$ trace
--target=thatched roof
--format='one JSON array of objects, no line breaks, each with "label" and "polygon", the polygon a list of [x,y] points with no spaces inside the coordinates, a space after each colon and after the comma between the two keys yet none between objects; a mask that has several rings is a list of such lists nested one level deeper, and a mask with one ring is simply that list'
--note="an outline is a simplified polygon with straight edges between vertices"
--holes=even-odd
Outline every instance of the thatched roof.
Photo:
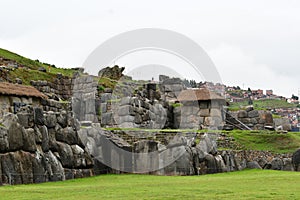
[{"label": "thatched roof", "polygon": [[42,93],[35,88],[31,86],[27,86],[18,84],[14,84],[6,82],[0,82],[0,94],[4,95],[21,96],[32,97],[47,98],[47,96]]},{"label": "thatched roof", "polygon": [[181,91],[177,98],[180,102],[185,101],[197,101],[218,100],[224,100],[224,98],[214,92],[207,90],[209,89],[203,88],[199,88],[201,89],[190,89]]}]

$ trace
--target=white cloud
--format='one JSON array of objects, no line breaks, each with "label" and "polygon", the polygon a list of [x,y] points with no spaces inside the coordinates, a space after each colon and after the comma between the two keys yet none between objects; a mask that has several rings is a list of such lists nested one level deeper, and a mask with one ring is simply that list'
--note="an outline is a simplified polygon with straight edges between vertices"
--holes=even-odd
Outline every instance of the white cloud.
[{"label": "white cloud", "polygon": [[249,86],[252,89],[273,89],[274,93],[285,96],[290,97],[292,93],[297,92],[297,80],[277,73],[269,66],[265,64],[261,63],[257,63],[254,57],[250,55],[248,55],[239,47],[223,43],[216,48],[208,51],[208,53],[212,59],[216,66],[219,71],[221,77],[224,84],[243,87],[243,85],[246,90]]}]

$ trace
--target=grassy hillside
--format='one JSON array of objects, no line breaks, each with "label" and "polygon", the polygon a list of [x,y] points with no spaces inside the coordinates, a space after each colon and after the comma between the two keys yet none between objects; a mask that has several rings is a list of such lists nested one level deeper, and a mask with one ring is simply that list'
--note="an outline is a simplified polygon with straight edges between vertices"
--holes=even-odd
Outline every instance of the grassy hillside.
[{"label": "grassy hillside", "polygon": [[297,149],[300,147],[300,133],[296,132],[290,132],[286,134],[279,134],[275,132],[265,131],[247,131],[235,130],[227,133],[229,136],[233,137],[235,141],[233,142],[238,143],[242,150],[258,150],[271,151],[275,153],[292,153]]},{"label": "grassy hillside", "polygon": [[[285,101],[286,100],[270,99],[258,99],[260,100],[255,100],[253,101],[253,105],[254,109],[258,110],[262,110],[278,108],[296,108],[297,106],[296,104],[292,104]],[[237,110],[244,109],[242,108],[248,106],[248,101],[246,100],[247,101],[230,103],[229,110]]]},{"label": "grassy hillside", "polygon": [[100,199],[232,199],[300,199],[300,193],[299,187],[300,181],[300,173],[268,170],[246,170],[237,172],[198,176],[163,176],[141,175],[103,175],[95,177],[60,182],[39,184],[11,186],[6,186],[0,187],[1,200],[15,199],[22,200],[28,199],[32,200],[39,199],[59,199],[63,200],[76,199],[89,199],[87,200]]},{"label": "grassy hillside", "polygon": [[[44,80],[51,81],[55,77],[57,73],[60,73],[66,76],[72,76],[72,74],[76,71],[73,69],[68,69],[58,68],[53,65],[45,63],[43,63],[37,60],[32,60],[24,57],[17,54],[4,49],[0,49],[0,57],[7,59],[18,64],[20,67],[12,70],[7,73],[8,78],[12,80],[15,80],[15,78],[20,78],[23,82],[23,84],[29,84],[31,79],[32,80]],[[37,70],[41,67],[45,68],[48,72],[42,72]]]}]

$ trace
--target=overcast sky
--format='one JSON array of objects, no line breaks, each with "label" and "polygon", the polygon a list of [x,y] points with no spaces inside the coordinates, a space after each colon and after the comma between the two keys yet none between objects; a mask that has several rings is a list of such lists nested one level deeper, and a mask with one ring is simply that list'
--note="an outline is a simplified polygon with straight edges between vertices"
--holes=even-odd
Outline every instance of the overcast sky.
[{"label": "overcast sky", "polygon": [[[244,88],[263,89],[273,89],[275,93],[289,97],[293,94],[297,94],[300,87],[300,1],[295,0],[283,1],[268,0],[234,1],[230,0],[222,1],[177,1],[173,0],[156,1],[126,0],[94,1],[90,0],[82,1],[63,1],[54,0],[50,1],[30,0],[23,1],[11,0],[0,0],[0,47],[13,51],[30,58],[50,63],[60,67],[77,67],[82,65],[89,54],[99,45],[110,38],[123,32],[141,28],[158,28],[171,30],[183,34],[198,43],[208,54],[217,68],[224,84],[244,86]],[[120,65],[147,65],[147,63],[137,63],[142,58],[137,53],[117,61]],[[172,67],[176,71],[185,64],[180,65],[173,61]],[[156,63],[164,65],[166,63]]]}]

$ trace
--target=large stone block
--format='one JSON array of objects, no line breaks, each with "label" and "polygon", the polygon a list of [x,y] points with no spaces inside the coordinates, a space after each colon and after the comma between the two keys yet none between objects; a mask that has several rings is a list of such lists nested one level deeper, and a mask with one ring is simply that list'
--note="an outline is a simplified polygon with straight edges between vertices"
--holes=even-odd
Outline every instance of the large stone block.
[{"label": "large stone block", "polygon": [[101,116],[101,124],[106,125],[111,125],[113,122],[113,113],[111,112],[106,112],[108,113],[103,113]]},{"label": "large stone block", "polygon": [[248,112],[248,117],[251,118],[255,118],[259,116],[259,112],[256,110],[252,110]]},{"label": "large stone block", "polygon": [[63,167],[68,168],[74,168],[74,165],[73,160],[74,162],[73,156],[73,152],[71,146],[67,144],[61,142],[57,142],[58,148],[58,153]]},{"label": "large stone block", "polygon": [[134,116],[135,114],[133,107],[134,106],[128,105],[123,105],[125,106],[120,106],[118,110],[118,114],[119,116],[132,115]]},{"label": "large stone block", "polygon": [[4,127],[0,126],[0,153],[4,153],[7,152],[9,148],[8,133],[7,129]]},{"label": "large stone block", "polygon": [[44,119],[43,110],[41,108],[37,107],[35,107],[34,110],[34,123],[37,125],[43,125],[44,123]]},{"label": "large stone block", "polygon": [[44,114],[44,118],[45,120],[44,122],[48,129],[49,128],[54,128],[56,126],[57,122],[56,114],[54,112],[50,111],[46,114]]},{"label": "large stone block", "polygon": [[35,152],[37,149],[35,137],[35,133],[34,129],[30,128],[28,129],[26,129],[23,133],[23,140],[24,138],[23,145],[23,150],[30,152]]},{"label": "large stone block", "polygon": [[221,117],[222,115],[221,110],[217,108],[211,108],[210,111],[210,116],[215,117]]},{"label": "large stone block", "polygon": [[8,129],[8,133],[9,149],[11,151],[21,150],[23,146],[23,132],[25,131],[23,127],[19,124],[15,122],[14,121]]},{"label": "large stone block", "polygon": [[200,109],[200,116],[203,117],[209,117],[210,115],[210,109]]},{"label": "large stone block", "polygon": [[67,127],[63,129],[61,129],[56,131],[56,140],[59,141],[64,142],[71,145],[76,144],[78,144],[78,136],[76,131],[71,127]]},{"label": "large stone block", "polygon": [[238,118],[247,118],[248,117],[248,113],[244,110],[240,110],[238,113]]}]

